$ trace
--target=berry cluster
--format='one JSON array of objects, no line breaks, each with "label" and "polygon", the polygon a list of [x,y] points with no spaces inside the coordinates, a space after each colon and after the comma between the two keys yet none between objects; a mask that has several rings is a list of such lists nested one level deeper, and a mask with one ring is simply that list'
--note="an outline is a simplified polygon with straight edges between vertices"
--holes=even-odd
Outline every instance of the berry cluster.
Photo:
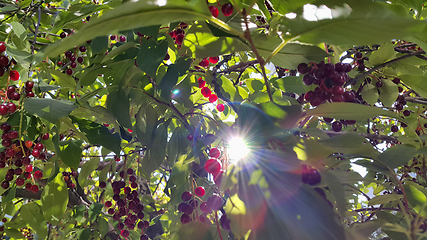
[{"label": "berry cluster", "polygon": [[[29,141],[22,142],[17,139],[19,134],[16,130],[12,130],[12,126],[8,123],[4,123],[0,125],[0,129],[3,130],[2,139],[2,145],[5,149],[0,154],[0,168],[4,168],[7,166],[9,168],[4,180],[1,184],[2,189],[6,189],[10,187],[10,183],[16,178],[15,183],[17,187],[25,185],[25,189],[37,193],[39,189],[38,185],[32,184],[33,179],[24,184],[27,180],[32,178],[37,179],[43,178],[43,173],[37,170],[32,174],[30,173],[34,171],[30,156],[32,155],[34,159],[39,159],[43,160],[46,159],[46,153],[44,152],[44,145],[41,143],[36,143]],[[50,138],[48,133],[43,135],[42,139]]]},{"label": "berry cluster", "polygon": [[76,178],[77,174],[77,172],[75,171],[68,172],[64,171],[62,173],[64,181],[66,182],[68,188],[72,189],[75,188],[75,184],[73,183],[72,178]]},{"label": "berry cluster", "polygon": [[[202,201],[199,207],[199,203],[194,195],[188,191],[184,191],[181,196],[182,202],[178,206],[178,211],[183,213],[180,219],[182,224],[185,224],[197,219],[202,222],[209,224],[211,224],[211,219],[210,221],[209,215],[214,211],[216,212],[222,208],[224,203],[222,197],[217,194],[214,194],[208,198],[206,202]],[[230,231],[230,220],[226,216],[225,212],[222,212],[222,215],[219,221],[222,228],[227,231]],[[205,195],[205,189],[202,187],[198,187],[195,189],[195,193],[198,197],[197,198],[201,197]],[[198,212],[198,206],[201,212]]]},{"label": "berry cluster", "polygon": [[[233,14],[233,5],[231,3],[227,3],[223,5],[222,4],[221,10],[222,14],[226,17],[227,17]],[[209,6],[209,9],[213,17],[217,18],[219,14],[219,11],[217,7],[215,6]],[[218,6],[220,6],[219,4],[218,2]]]},{"label": "berry cluster", "polygon": [[[6,50],[6,45],[4,42],[0,42],[0,77],[2,77],[9,69],[12,64],[16,64],[15,60],[13,59],[10,61],[8,57],[4,55],[4,54]],[[9,72],[9,78],[10,80],[15,81],[19,80],[20,76],[18,72],[16,70],[12,70],[10,71]]]},{"label": "berry cluster", "polygon": [[[126,42],[126,37],[123,35],[121,35],[118,39],[119,42]],[[117,36],[115,35],[111,35],[110,38],[111,41],[115,41],[117,38]]]},{"label": "berry cluster", "polygon": [[175,41],[175,43],[178,47],[179,49],[182,44],[185,36],[185,33],[184,28],[185,30],[188,26],[186,23],[182,22],[177,26],[176,30],[170,31],[169,34]]},{"label": "berry cluster", "polygon": [[[129,230],[132,230],[136,227],[142,231],[149,226],[149,221],[143,220],[145,215],[143,211],[144,209],[144,205],[140,203],[139,194],[137,190],[138,186],[136,177],[134,173],[133,169],[130,168],[125,171],[127,172],[121,171],[120,173],[121,181],[115,181],[112,183],[113,193],[114,191],[113,199],[114,205],[112,201],[107,201],[103,204],[108,210],[108,214],[113,215],[113,220],[118,221],[117,228],[121,236],[125,238],[129,237]],[[126,174],[129,175],[130,186],[126,186]],[[148,240],[148,236],[146,234],[142,234],[140,238],[142,240]],[[99,187],[104,189],[106,186],[106,182],[100,182]]]},{"label": "berry cluster", "polygon": [[220,150],[216,148],[212,148],[209,152],[210,159],[205,162],[204,168],[208,174],[209,173],[212,174],[214,178],[215,182],[218,182],[218,177],[219,179],[223,172],[222,168],[222,165],[221,160],[220,162],[218,158],[222,155],[221,154]]},{"label": "berry cluster", "polygon": [[306,85],[318,85],[314,91],[310,91],[305,94],[305,100],[315,107],[325,102],[353,102],[355,98],[355,95],[353,91],[346,91],[342,86],[350,77],[346,74],[352,70],[352,66],[347,63],[339,63],[335,64],[327,63],[325,64],[323,61],[317,64],[312,62],[311,67],[304,63],[298,64],[298,73],[305,74],[302,81]]},{"label": "berry cluster", "polygon": [[363,54],[360,52],[356,52],[355,55],[354,61],[357,66],[358,66],[358,70],[360,71],[364,71],[366,67],[365,66],[365,61],[369,61],[369,58],[367,57],[363,57]]},{"label": "berry cluster", "polygon": [[[206,86],[206,81],[205,81],[200,77],[198,80],[198,87],[201,88],[201,94],[205,97],[209,99],[209,102],[214,103],[218,100],[218,99],[217,95],[213,94],[209,87]],[[218,104],[217,103],[216,108],[219,112],[223,112],[225,110],[225,106],[222,104]]]},{"label": "berry cluster", "polygon": [[218,63],[219,59],[219,57],[217,56],[214,57],[204,58],[200,61],[199,66],[204,68],[208,67],[210,63],[213,64],[214,64]]},{"label": "berry cluster", "polygon": [[[74,73],[73,69],[77,67],[77,63],[82,64],[84,60],[83,57],[83,52],[84,54],[87,50],[85,46],[79,46],[81,47],[76,47],[76,49],[74,52],[70,51],[66,51],[65,53],[65,57],[62,61],[58,61],[58,66],[67,66],[71,67],[63,71],[63,73],[65,73],[69,75],[71,75]],[[77,54],[77,49],[79,50],[80,54]]]}]

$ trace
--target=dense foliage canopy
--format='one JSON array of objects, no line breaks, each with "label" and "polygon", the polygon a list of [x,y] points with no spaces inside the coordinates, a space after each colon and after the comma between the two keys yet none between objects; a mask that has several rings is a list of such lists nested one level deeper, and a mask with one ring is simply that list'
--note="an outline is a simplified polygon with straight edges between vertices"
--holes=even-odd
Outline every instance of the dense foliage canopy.
[{"label": "dense foliage canopy", "polygon": [[198,240],[311,239],[344,240],[375,239],[412,240],[427,239],[427,176],[426,155],[427,55],[427,11],[422,0],[229,0],[105,0],[51,0],[5,0],[0,3],[0,128],[3,132],[0,153],[0,239],[149,239]]}]

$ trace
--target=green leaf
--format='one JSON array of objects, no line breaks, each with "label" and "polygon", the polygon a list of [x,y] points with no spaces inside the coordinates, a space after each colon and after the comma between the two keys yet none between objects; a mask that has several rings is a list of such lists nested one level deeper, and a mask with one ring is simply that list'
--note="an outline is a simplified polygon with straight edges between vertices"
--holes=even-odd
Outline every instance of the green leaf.
[{"label": "green leaf", "polygon": [[138,45],[134,42],[127,42],[122,44],[117,47],[113,48],[113,50],[108,53],[108,54],[104,56],[103,60],[100,62],[103,63],[115,57],[120,54],[121,54],[130,48],[134,47],[136,51],[137,48],[134,46]]},{"label": "green leaf", "polygon": [[73,103],[69,101],[63,100],[35,98],[27,98],[24,103],[24,109],[31,114],[36,114],[40,117],[45,119],[52,123],[56,123],[59,119],[66,116],[72,112],[77,106]]},{"label": "green leaf", "polygon": [[101,213],[104,206],[104,204],[98,203],[94,203],[89,206],[89,218],[91,221],[95,221],[99,215]]},{"label": "green leaf", "polygon": [[97,156],[96,158],[92,158],[88,161],[84,163],[78,176],[78,180],[80,185],[83,187],[84,187],[88,184],[85,184],[85,183],[87,179],[91,174],[91,173],[97,169],[99,164],[100,160]]},{"label": "green leaf", "polygon": [[106,36],[100,36],[95,38],[94,38],[91,43],[91,45],[90,45],[93,52],[94,53],[101,53],[103,52],[107,49],[108,45],[108,37]]},{"label": "green leaf", "polygon": [[314,2],[316,0],[270,0],[271,3],[273,8],[277,11],[283,15],[288,14],[286,13],[294,12],[299,8],[305,5],[305,4]]},{"label": "green leaf", "polygon": [[171,120],[171,118],[165,122],[159,125],[155,131],[155,137],[148,149],[147,152],[142,161],[142,165],[144,169],[148,176],[152,172],[158,168],[159,168],[165,159],[166,152],[165,151],[167,144],[168,130],[168,126]]},{"label": "green leaf", "polygon": [[117,91],[113,92],[112,92],[108,95],[107,100],[107,109],[110,110],[120,124],[125,127],[130,129],[132,128],[132,124],[130,118],[130,114],[129,110],[130,106],[129,100],[122,88]]},{"label": "green leaf", "polygon": [[[298,43],[289,43],[282,48],[271,60],[271,62],[280,67],[291,69],[296,69],[298,65],[303,62],[319,62],[329,55],[322,49],[317,46],[310,45]],[[268,35],[262,34],[257,35],[253,36],[255,45],[258,51],[261,56],[266,57],[270,56],[277,46],[282,42],[280,38],[274,37]]]},{"label": "green leaf", "polygon": [[166,24],[172,22],[203,20],[210,19],[215,22],[219,22],[219,20],[213,18],[207,7],[205,2],[200,1],[189,3],[183,0],[176,0],[174,1],[167,1],[164,6],[159,7],[156,2],[150,1],[127,2],[117,7],[113,10],[106,12],[100,17],[89,22],[78,32],[64,39],[60,42],[54,44],[47,47],[45,51],[46,56],[54,57],[69,49],[81,44],[88,40],[107,35],[114,31],[121,30],[129,30],[149,26]]},{"label": "green leaf", "polygon": [[392,105],[396,100],[399,94],[398,90],[398,86],[391,81],[386,81],[388,80],[384,81],[383,82],[383,86],[379,88],[378,88],[380,92],[379,100],[382,102],[385,107],[391,107]]},{"label": "green leaf", "polygon": [[381,109],[381,108],[352,103],[340,102],[332,103],[322,104],[316,108],[307,110],[306,113],[307,116],[321,116],[325,117],[341,119],[350,120],[363,120],[374,117],[379,116],[388,116],[399,120],[405,122],[402,118],[396,115],[395,113]]},{"label": "green leaf", "polygon": [[302,77],[290,76],[286,76],[288,77],[281,78],[274,81],[273,86],[274,86],[285,92],[292,93],[297,93],[299,94],[307,92],[302,82]]},{"label": "green leaf", "polygon": [[319,143],[325,146],[333,149],[337,152],[345,154],[365,157],[372,158],[376,158],[379,153],[374,149],[372,145],[365,143],[366,139],[362,136],[358,134],[354,133],[348,133],[332,137],[326,139],[318,140],[318,144]]},{"label": "green leaf", "polygon": [[173,165],[173,168],[171,174],[171,178],[173,182],[176,186],[176,188],[180,188],[182,186],[186,183],[187,183],[189,174],[190,174],[190,168],[191,164],[187,164],[183,162],[185,161],[187,156],[186,155],[182,155],[180,158],[180,160]]},{"label": "green leaf", "polygon": [[16,188],[15,187],[11,187],[13,188],[10,188],[8,193],[7,195],[3,197],[2,202],[7,202],[12,201],[15,197],[16,192]]},{"label": "green leaf", "polygon": [[167,146],[168,160],[169,163],[172,167],[180,154],[185,151],[186,148],[188,144],[186,144],[188,139],[184,135],[184,133],[181,127],[179,127],[175,129],[170,138]]},{"label": "green leaf", "polygon": [[376,44],[394,39],[401,39],[416,33],[425,31],[425,23],[414,19],[409,15],[404,7],[379,2],[350,0],[343,2],[339,2],[331,0],[312,4],[320,5],[324,4],[332,10],[332,19],[326,19],[315,21],[306,20],[302,14],[298,15],[295,19],[282,18],[283,27],[281,27],[281,32],[289,32],[289,35],[284,35],[284,37],[289,38],[297,37],[299,41],[315,44],[326,42],[326,43],[338,45],[365,45]]},{"label": "green leaf", "polygon": [[160,91],[160,96],[166,100],[170,100],[171,98],[172,93],[171,91],[176,84],[177,84],[179,76],[180,76],[184,75],[189,68],[191,64],[191,59],[189,58],[180,58],[176,63],[169,66],[167,72],[166,72],[158,86],[158,88]]},{"label": "green leaf", "polygon": [[109,228],[108,223],[105,219],[106,218],[103,217],[99,218],[97,222],[98,222],[98,224],[97,228],[101,235],[101,237],[103,237],[109,232]]},{"label": "green leaf", "polygon": [[211,31],[212,29],[216,29],[211,26],[207,27],[206,23],[201,23],[191,28],[188,33],[186,33],[183,43],[183,47],[180,52],[185,52],[194,58],[203,58],[222,55],[240,51],[248,51],[251,49],[243,41],[229,34],[221,34],[222,36],[214,35],[219,31]]},{"label": "green leaf", "polygon": [[361,92],[361,95],[363,99],[364,100],[371,105],[374,105],[378,100],[379,95],[378,92],[377,88],[375,87],[371,84],[366,84],[363,88]]},{"label": "green leaf", "polygon": [[70,76],[53,69],[48,69],[48,71],[58,84],[60,86],[64,88],[68,88],[72,91],[74,92],[76,87],[76,81]]},{"label": "green leaf", "polygon": [[406,197],[409,203],[414,209],[414,210],[422,216],[427,216],[427,208],[426,210],[427,202],[427,198],[424,191],[426,190],[421,187],[419,187],[415,185],[417,184],[408,183],[403,186],[403,187],[405,191]]},{"label": "green leaf", "polygon": [[91,144],[96,145],[100,145],[114,152],[118,155],[120,155],[120,147],[121,141],[120,136],[116,133],[113,134],[104,126],[91,121],[86,120],[70,116],[74,123],[78,123],[80,131],[84,132],[87,138]]},{"label": "green leaf", "polygon": [[41,207],[35,202],[29,202],[22,206],[20,210],[20,217],[25,220],[36,233],[39,238],[42,239],[46,239],[47,235],[47,225],[46,221],[43,216]]},{"label": "green leaf", "polygon": [[387,150],[383,152],[379,155],[377,159],[392,169],[401,166],[405,164],[414,157],[417,153],[417,149],[413,146],[404,144],[405,145],[396,145],[387,149]]},{"label": "green leaf", "polygon": [[62,219],[67,207],[69,197],[68,196],[68,190],[67,185],[63,179],[62,174],[58,174],[55,178],[46,185],[42,193],[41,200],[41,207],[43,214],[44,218],[49,222],[55,224],[59,223]]},{"label": "green leaf", "polygon": [[82,154],[82,150],[79,145],[75,144],[77,143],[73,141],[68,141],[66,142],[61,142],[59,157],[65,164],[74,169],[78,169],[80,161]]},{"label": "green leaf", "polygon": [[330,191],[334,197],[338,207],[339,213],[340,213],[342,217],[344,217],[347,210],[345,195],[343,185],[341,181],[342,180],[336,177],[336,176],[332,174],[332,171],[323,171],[322,174],[323,179],[325,180],[328,186]]},{"label": "green leaf", "polygon": [[143,42],[140,47],[136,60],[136,62],[139,68],[150,76],[153,77],[156,75],[157,69],[162,62],[163,62],[167,52],[168,46],[168,41],[165,40],[158,43],[157,41],[152,39]]},{"label": "green leaf", "polygon": [[421,95],[422,97],[427,98],[427,85],[425,84],[427,81],[427,76],[406,75],[405,75],[398,76],[408,87],[412,89]]},{"label": "green leaf", "polygon": [[77,236],[79,240],[89,240],[91,235],[91,228],[89,227],[85,227],[87,228],[82,229],[77,232]]},{"label": "green leaf", "polygon": [[372,198],[371,199],[368,203],[369,206],[371,206],[379,204],[385,204],[390,202],[391,201],[395,201],[400,199],[403,198],[403,195],[395,194],[388,194],[384,195],[379,195]]},{"label": "green leaf", "polygon": [[12,22],[11,23],[12,27],[14,32],[16,36],[18,36],[21,41],[25,39],[26,37],[26,31],[23,25],[18,22],[14,22],[16,21]]},{"label": "green leaf", "polygon": [[99,74],[102,74],[108,71],[109,70],[111,70],[111,68],[104,68],[103,66],[99,65],[95,65],[88,69],[85,69],[83,73],[80,78],[80,80],[79,82],[81,86],[88,86],[93,84],[96,80]]},{"label": "green leaf", "polygon": [[385,43],[380,46],[378,50],[373,52],[369,57],[369,64],[376,66],[385,62],[391,59],[396,55],[396,50],[395,52],[393,44],[389,43]]}]

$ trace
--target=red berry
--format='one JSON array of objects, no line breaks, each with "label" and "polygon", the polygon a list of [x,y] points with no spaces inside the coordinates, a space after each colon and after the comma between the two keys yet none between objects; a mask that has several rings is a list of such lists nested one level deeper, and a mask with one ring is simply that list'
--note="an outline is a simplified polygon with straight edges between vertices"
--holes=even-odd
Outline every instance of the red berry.
[{"label": "red berry", "polygon": [[35,156],[33,157],[38,158],[40,155],[40,150],[36,149],[35,148],[32,152],[32,156]]},{"label": "red berry", "polygon": [[75,62],[71,62],[70,67],[72,68],[76,68],[77,67],[77,63]]},{"label": "red berry", "polygon": [[73,70],[71,69],[67,69],[66,72],[68,75],[72,75],[73,74]]},{"label": "red berry", "polygon": [[10,99],[15,100],[19,100],[20,98],[20,93],[16,92],[14,92],[10,94]]},{"label": "red berry", "polygon": [[184,37],[184,35],[182,34],[177,34],[175,39],[175,43],[179,45],[181,45],[183,41]]},{"label": "red berry", "polygon": [[213,17],[214,16],[215,18],[218,17],[219,13],[219,11],[217,7],[213,6],[209,6],[209,9]]},{"label": "red berry", "polygon": [[226,17],[231,15],[233,12],[233,8],[232,4],[228,3],[226,4],[224,4],[221,9],[222,12],[225,17],[226,15]]},{"label": "red berry", "polygon": [[35,145],[34,149],[39,149],[37,150],[43,151],[44,147],[45,146],[41,143],[39,143]]},{"label": "red berry", "polygon": [[40,190],[39,189],[38,185],[32,185],[31,187],[31,191],[34,193],[36,193]]},{"label": "red berry", "polygon": [[40,179],[43,178],[43,173],[40,171],[36,171],[34,174],[34,178],[36,179]]},{"label": "red berry", "polygon": [[203,87],[201,90],[202,95],[205,97],[209,97],[211,94],[211,90],[207,87]]},{"label": "red berry", "polygon": [[112,41],[116,39],[116,35],[111,35],[110,37],[110,41],[111,39]]},{"label": "red berry", "polygon": [[188,191],[184,191],[181,196],[181,198],[183,201],[187,201],[191,199],[192,198],[192,194]]},{"label": "red berry", "polygon": [[49,133],[45,133],[42,137],[43,140],[48,140],[49,138]]},{"label": "red berry", "polygon": [[35,96],[34,92],[27,92],[27,97],[34,97]]},{"label": "red berry", "polygon": [[80,46],[79,48],[80,52],[86,52],[86,47],[84,46]]},{"label": "red berry", "polygon": [[7,106],[3,105],[0,105],[0,115],[6,115],[8,113],[8,109]]},{"label": "red berry", "polygon": [[205,58],[201,60],[199,64],[201,67],[208,67],[209,65],[209,60],[206,58]]},{"label": "red berry", "polygon": [[204,167],[206,171],[207,172],[213,174],[215,177],[220,171],[222,166],[220,162],[216,159],[212,159],[214,158],[207,160]]},{"label": "red berry", "polygon": [[21,178],[17,178],[16,180],[16,184],[17,186],[21,186],[25,183],[25,179]]},{"label": "red berry", "polygon": [[19,80],[20,76],[19,72],[15,70],[11,70],[9,74],[10,80],[15,81]]},{"label": "red berry", "polygon": [[215,57],[209,57],[209,59],[210,63],[215,64],[219,61],[219,57],[217,56]]},{"label": "red berry", "polygon": [[101,188],[105,188],[106,186],[106,182],[103,182],[103,181],[99,183],[99,187]]},{"label": "red berry", "polygon": [[1,183],[1,187],[4,189],[5,189],[9,188],[9,184],[10,185],[8,181],[4,181]]},{"label": "red berry", "polygon": [[205,86],[206,82],[201,78],[198,79],[199,88],[203,88]]},{"label": "red berry", "polygon": [[14,113],[16,110],[16,105],[13,103],[8,103],[7,106],[8,109],[8,113]]},{"label": "red berry", "polygon": [[82,57],[78,57],[77,60],[77,62],[81,64],[82,62],[83,64],[84,59]]},{"label": "red berry", "polygon": [[209,152],[209,156],[213,158],[219,158],[221,154],[220,150],[216,148],[212,148]]},{"label": "red berry", "polygon": [[209,97],[209,102],[213,103],[217,101],[218,98],[217,95],[213,94],[212,93]]},{"label": "red berry", "polygon": [[25,171],[28,172],[32,172],[33,170],[33,165],[29,164],[25,167]]},{"label": "red berry", "polygon": [[5,67],[9,65],[9,61],[8,57],[7,57],[3,55],[1,56],[0,57],[0,66],[1,66]]},{"label": "red berry", "polygon": [[6,49],[6,44],[4,42],[0,42],[0,53],[4,52]]},{"label": "red berry", "polygon": [[27,81],[25,85],[26,89],[26,90],[30,90],[33,89],[34,85],[34,82],[32,81]]},{"label": "red berry", "polygon": [[225,108],[223,104],[218,104],[216,107],[219,112],[223,112]]},{"label": "red berry", "polygon": [[122,35],[122,37],[121,35],[119,39],[120,41],[121,42],[125,42],[126,41],[126,37]]},{"label": "red berry", "polygon": [[66,37],[67,37],[67,36],[66,32],[62,32],[60,35],[60,39],[61,37],[62,39]]},{"label": "red berry", "polygon": [[106,208],[110,208],[112,206],[112,202],[110,201],[106,201],[104,205]]},{"label": "red berry", "polygon": [[[26,189],[29,191],[31,191],[32,184],[31,183],[27,183],[25,186],[25,190]],[[27,179],[29,179],[28,177]]]},{"label": "red berry", "polygon": [[197,187],[195,190],[195,194],[198,196],[204,196],[205,194],[205,189],[202,187]]},{"label": "red berry", "polygon": [[194,138],[192,134],[189,134],[187,137],[187,138],[189,141],[193,141]]},{"label": "red berry", "polygon": [[184,213],[181,217],[181,223],[184,224],[191,222],[191,217],[189,215],[185,214]]}]

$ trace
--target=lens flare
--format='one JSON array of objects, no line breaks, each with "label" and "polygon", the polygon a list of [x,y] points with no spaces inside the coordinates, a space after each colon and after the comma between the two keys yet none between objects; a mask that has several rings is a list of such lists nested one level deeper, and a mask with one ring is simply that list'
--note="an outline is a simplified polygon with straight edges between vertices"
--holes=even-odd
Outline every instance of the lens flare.
[{"label": "lens flare", "polygon": [[243,139],[239,137],[235,137],[228,141],[228,152],[229,158],[231,161],[231,162],[235,163],[245,157],[250,151]]}]

